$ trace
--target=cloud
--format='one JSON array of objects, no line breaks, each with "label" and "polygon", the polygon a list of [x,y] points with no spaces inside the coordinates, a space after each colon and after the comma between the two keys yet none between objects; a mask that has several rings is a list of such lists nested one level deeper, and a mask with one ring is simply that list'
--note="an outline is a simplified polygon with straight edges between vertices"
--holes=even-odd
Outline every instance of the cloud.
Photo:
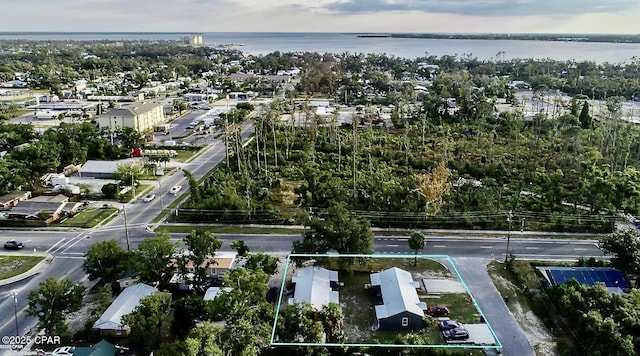
[{"label": "cloud", "polygon": [[549,16],[562,15],[574,15],[596,13],[617,13],[640,8],[638,0],[609,0],[605,1],[599,0],[339,0],[325,5],[326,9],[339,13],[370,13],[394,11],[417,11],[421,12],[455,14],[470,16],[520,16],[545,15]]}]

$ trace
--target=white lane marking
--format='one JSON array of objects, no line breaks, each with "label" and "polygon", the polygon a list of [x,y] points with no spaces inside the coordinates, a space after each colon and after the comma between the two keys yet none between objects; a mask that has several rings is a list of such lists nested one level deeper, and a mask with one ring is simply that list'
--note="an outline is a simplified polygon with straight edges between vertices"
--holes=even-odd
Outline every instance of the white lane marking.
[{"label": "white lane marking", "polygon": [[49,252],[53,249],[59,244],[65,241],[67,239],[63,238],[57,242],[48,249],[45,253],[51,253]]}]

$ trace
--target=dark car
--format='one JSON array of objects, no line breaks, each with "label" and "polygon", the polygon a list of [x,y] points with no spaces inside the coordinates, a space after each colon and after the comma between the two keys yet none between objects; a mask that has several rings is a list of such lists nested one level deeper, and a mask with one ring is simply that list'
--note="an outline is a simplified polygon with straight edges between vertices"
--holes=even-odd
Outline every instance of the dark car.
[{"label": "dark car", "polygon": [[427,308],[427,314],[433,316],[447,316],[449,315],[449,311],[447,307],[443,305],[434,305],[436,306],[431,306]]},{"label": "dark car", "polygon": [[14,240],[10,240],[4,243],[4,248],[7,249],[12,249],[16,250],[21,249],[24,247],[24,244],[21,242]]},{"label": "dark car", "polygon": [[448,330],[442,331],[443,337],[444,335],[445,340],[465,340],[469,338],[469,334],[467,330],[463,328],[456,328]]},{"label": "dark car", "polygon": [[447,320],[440,322],[439,325],[440,330],[448,330],[458,328],[463,328],[463,325],[460,323],[454,320]]}]

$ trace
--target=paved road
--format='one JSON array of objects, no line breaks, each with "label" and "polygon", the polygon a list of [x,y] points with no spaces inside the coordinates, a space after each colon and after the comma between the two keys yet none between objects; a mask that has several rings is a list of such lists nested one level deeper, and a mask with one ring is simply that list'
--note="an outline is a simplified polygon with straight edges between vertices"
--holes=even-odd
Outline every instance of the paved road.
[{"label": "paved road", "polygon": [[[17,308],[18,320],[18,333],[22,335],[36,324],[36,318],[26,316],[27,298],[29,290],[38,290],[38,284],[50,276],[71,278],[75,282],[86,282],[86,276],[81,269],[83,255],[93,243],[116,237],[123,247],[129,245],[133,249],[145,238],[154,235],[148,226],[159,213],[182,194],[188,194],[188,184],[183,175],[179,173],[164,178],[153,192],[159,197],[148,203],[138,201],[122,206],[122,212],[105,226],[88,230],[64,231],[59,230],[35,231],[2,231],[5,239],[14,238],[28,242],[29,250],[20,253],[47,252],[55,257],[50,265],[40,273],[25,280],[0,287],[0,335],[15,335],[16,330],[14,314]],[[508,311],[492,284],[484,267],[490,258],[503,258],[506,251],[506,237],[482,237],[482,233],[460,236],[444,233],[439,236],[429,236],[425,253],[451,255],[489,321],[495,320],[492,324],[509,353],[515,355],[527,355],[533,352],[526,342],[524,336]],[[511,240],[510,249],[517,257],[543,259],[575,259],[579,257],[602,257],[595,240],[562,240],[536,239],[533,235],[526,239],[520,239],[514,236]],[[299,238],[299,234],[291,235],[283,234],[265,235],[219,234],[224,243],[223,250],[229,250],[229,242],[241,239],[245,241],[253,251],[261,251],[277,254],[287,254],[291,249],[292,241]],[[183,167],[199,179],[224,159],[224,143],[217,139],[198,157]],[[408,246],[407,238],[403,236],[378,236],[375,242],[376,253],[395,254],[407,254],[412,252]],[[242,138],[248,137],[253,130],[249,121],[242,126]],[[182,191],[176,196],[166,193],[172,185],[183,185]],[[125,236],[125,211],[127,220],[128,242]],[[173,234],[176,241],[185,234]],[[13,304],[15,290],[17,303]]]}]

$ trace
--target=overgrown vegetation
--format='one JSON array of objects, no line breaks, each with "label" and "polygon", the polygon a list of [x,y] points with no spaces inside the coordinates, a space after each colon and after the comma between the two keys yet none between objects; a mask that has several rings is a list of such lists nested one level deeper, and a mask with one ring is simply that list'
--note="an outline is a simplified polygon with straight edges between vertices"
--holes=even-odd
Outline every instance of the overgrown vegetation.
[{"label": "overgrown vegetation", "polygon": [[[548,262],[533,262],[517,260],[511,256],[506,263],[494,262],[489,265],[489,270],[494,279],[494,283],[503,296],[509,296],[513,302],[507,304],[515,315],[513,307],[517,304],[526,310],[533,310],[536,314],[553,333],[557,341],[557,348],[561,355],[582,355],[586,354],[603,355],[636,355],[640,350],[640,342],[638,338],[640,327],[640,320],[636,312],[640,306],[640,295],[637,289],[625,290],[624,294],[613,293],[602,284],[598,283],[593,286],[583,285],[574,280],[555,286],[543,286],[542,278],[534,267],[553,264]],[[622,230],[603,237],[601,244],[607,253],[616,254],[611,263],[626,273],[633,282],[637,276],[638,255],[634,253],[640,233],[635,230]],[[574,266],[593,267],[607,265],[603,261],[580,259]],[[502,282],[508,279],[512,284]]]}]

